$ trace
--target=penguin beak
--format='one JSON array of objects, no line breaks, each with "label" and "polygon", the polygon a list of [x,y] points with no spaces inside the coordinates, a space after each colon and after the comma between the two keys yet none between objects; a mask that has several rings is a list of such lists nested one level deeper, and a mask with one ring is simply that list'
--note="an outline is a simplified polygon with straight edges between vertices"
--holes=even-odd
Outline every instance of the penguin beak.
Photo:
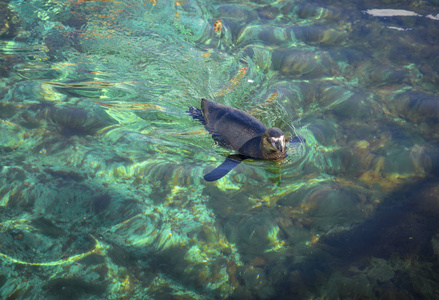
[{"label": "penguin beak", "polygon": [[285,144],[285,138],[283,135],[277,138],[273,137],[270,138],[271,145],[272,145],[274,149],[276,149],[280,152],[284,153],[286,149]]}]

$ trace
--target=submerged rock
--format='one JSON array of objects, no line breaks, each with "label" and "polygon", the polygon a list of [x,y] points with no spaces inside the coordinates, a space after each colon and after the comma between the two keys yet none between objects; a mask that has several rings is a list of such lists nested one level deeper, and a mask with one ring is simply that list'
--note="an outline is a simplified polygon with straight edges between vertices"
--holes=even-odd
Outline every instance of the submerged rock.
[{"label": "submerged rock", "polygon": [[104,110],[87,110],[83,108],[73,107],[60,108],[54,107],[46,109],[45,113],[50,121],[57,127],[61,134],[68,136],[78,135],[78,136],[95,134],[98,130],[117,123],[117,122],[106,114]]},{"label": "submerged rock", "polygon": [[391,101],[391,106],[394,111],[400,116],[411,121],[416,123],[423,122],[435,122],[439,121],[439,97],[435,96],[435,95],[423,92],[406,92],[397,94]]},{"label": "submerged rock", "polygon": [[326,26],[318,25],[312,25],[308,26],[298,26],[290,28],[289,30],[293,40],[299,40],[309,45],[332,46],[336,45],[341,46],[346,41],[348,34],[346,30],[335,29]]},{"label": "submerged rock", "polygon": [[85,297],[94,297],[102,295],[106,290],[107,288],[105,284],[99,284],[91,283],[82,279],[78,278],[56,278],[48,281],[45,287],[46,292],[51,296],[55,297],[59,299],[79,299]]},{"label": "submerged rock", "polygon": [[279,70],[281,74],[290,76],[294,78],[304,78],[308,79],[313,78],[318,78],[333,75],[338,68],[328,55],[322,52],[318,53],[312,51],[291,49],[280,49],[273,52],[272,57],[273,66],[275,70]]},{"label": "submerged rock", "polygon": [[276,18],[280,13],[280,12],[279,8],[272,6],[265,6],[257,9],[258,14],[260,18],[265,19],[272,20]]}]

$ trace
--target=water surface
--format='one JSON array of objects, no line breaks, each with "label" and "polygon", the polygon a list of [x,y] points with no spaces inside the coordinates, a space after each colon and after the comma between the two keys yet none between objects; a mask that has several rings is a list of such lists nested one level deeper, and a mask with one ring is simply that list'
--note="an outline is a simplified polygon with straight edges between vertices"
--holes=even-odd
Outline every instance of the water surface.
[{"label": "water surface", "polygon": [[[439,184],[439,121],[439,1],[414,1],[217,1],[13,0],[0,3],[0,261],[0,298],[11,299],[353,299],[365,298],[432,299],[439,294]],[[205,182],[202,176],[218,166],[230,152],[217,146],[202,125],[185,113],[189,106],[198,107],[203,97],[250,112],[268,126],[279,127],[291,137],[298,135],[307,142],[290,148],[288,158],[280,164],[264,161],[245,161],[218,182]]]}]

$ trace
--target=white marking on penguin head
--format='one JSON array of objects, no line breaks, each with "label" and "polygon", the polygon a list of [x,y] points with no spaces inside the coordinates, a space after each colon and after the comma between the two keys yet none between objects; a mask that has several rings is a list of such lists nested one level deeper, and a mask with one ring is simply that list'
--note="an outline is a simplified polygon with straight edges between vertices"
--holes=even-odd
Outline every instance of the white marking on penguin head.
[{"label": "white marking on penguin head", "polygon": [[271,151],[285,153],[286,149],[285,137],[282,131],[278,128],[273,127],[269,129],[264,133],[266,141],[264,143],[266,148],[271,149]]},{"label": "white marking on penguin head", "polygon": [[270,137],[268,138],[273,148],[279,151],[280,152],[285,152],[286,148],[285,143],[285,139],[284,135],[279,136],[281,137]]}]

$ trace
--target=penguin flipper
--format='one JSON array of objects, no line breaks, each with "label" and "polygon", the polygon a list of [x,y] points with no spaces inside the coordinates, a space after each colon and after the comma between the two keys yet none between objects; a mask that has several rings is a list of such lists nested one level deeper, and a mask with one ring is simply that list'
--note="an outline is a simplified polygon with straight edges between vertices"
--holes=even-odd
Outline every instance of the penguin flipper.
[{"label": "penguin flipper", "polygon": [[293,138],[290,137],[288,141],[290,143],[306,143],[306,141],[303,137],[297,136],[296,136]]},{"label": "penguin flipper", "polygon": [[223,177],[227,174],[235,167],[240,164],[243,160],[249,158],[246,156],[237,154],[235,155],[229,155],[223,163],[212,171],[204,176],[205,181],[215,181]]}]

